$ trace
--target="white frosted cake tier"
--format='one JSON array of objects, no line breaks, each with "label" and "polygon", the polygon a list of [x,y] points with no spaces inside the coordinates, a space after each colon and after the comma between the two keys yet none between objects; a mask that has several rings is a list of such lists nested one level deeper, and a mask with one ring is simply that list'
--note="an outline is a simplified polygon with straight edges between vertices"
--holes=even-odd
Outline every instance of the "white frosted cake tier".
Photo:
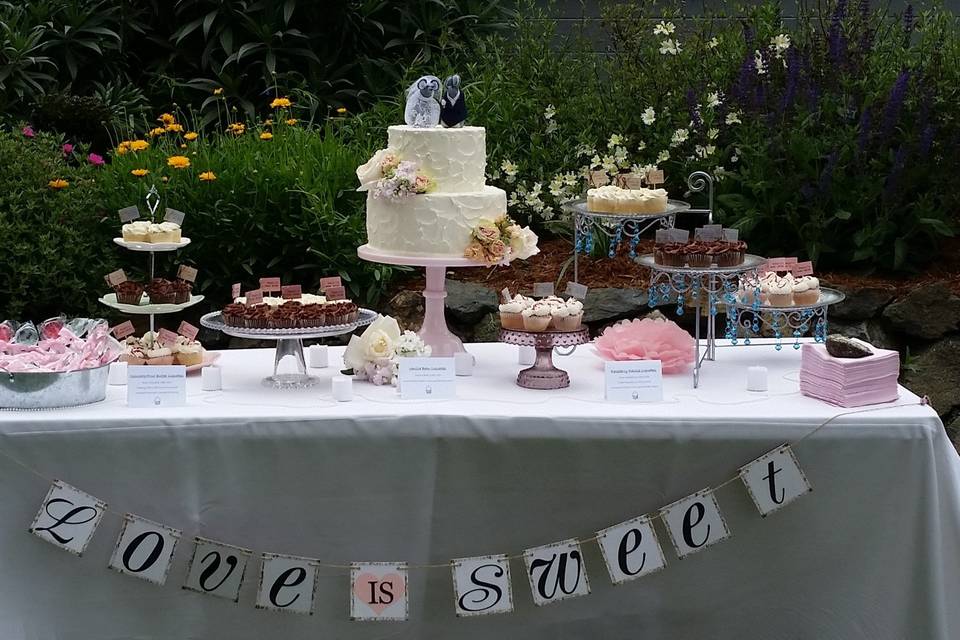
[{"label": "white frosted cake tier", "polygon": [[490,185],[478,190],[464,193],[432,193],[412,196],[398,200],[374,197],[372,193],[368,193],[366,222],[369,246],[375,250],[403,255],[433,257],[462,257],[475,227],[483,219],[492,221],[507,211],[506,192]]},{"label": "white frosted cake tier", "polygon": [[396,151],[399,159],[417,162],[419,169],[436,183],[436,193],[473,193],[485,190],[486,176],[485,128],[470,126],[455,128],[440,127],[418,128],[402,124],[388,127],[388,146]]}]

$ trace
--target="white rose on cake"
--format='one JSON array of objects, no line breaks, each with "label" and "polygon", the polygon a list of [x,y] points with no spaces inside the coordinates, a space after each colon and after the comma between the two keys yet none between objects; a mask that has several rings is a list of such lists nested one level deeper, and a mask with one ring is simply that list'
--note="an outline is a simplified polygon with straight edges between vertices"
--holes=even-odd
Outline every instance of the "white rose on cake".
[{"label": "white rose on cake", "polygon": [[539,253],[538,242],[538,236],[528,227],[521,228],[517,225],[512,225],[508,230],[510,234],[510,259],[527,259]]},{"label": "white rose on cake", "polygon": [[396,151],[391,148],[378,150],[368,162],[357,168],[356,173],[361,186],[358,190],[363,191],[369,190],[370,186],[384,177],[383,166],[397,157]]}]

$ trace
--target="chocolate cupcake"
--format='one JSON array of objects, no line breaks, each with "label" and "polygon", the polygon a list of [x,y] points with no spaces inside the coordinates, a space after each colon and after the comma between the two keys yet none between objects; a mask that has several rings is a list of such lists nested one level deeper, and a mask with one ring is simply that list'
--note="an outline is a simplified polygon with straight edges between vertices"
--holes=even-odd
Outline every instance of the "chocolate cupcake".
[{"label": "chocolate cupcake", "polygon": [[225,306],[221,313],[224,324],[229,326],[244,327],[246,326],[245,318],[246,306],[242,304],[232,303]]},{"label": "chocolate cupcake", "polygon": [[145,288],[143,284],[127,280],[115,286],[114,289],[118,303],[136,305],[142,304],[142,295]]},{"label": "chocolate cupcake", "polygon": [[729,267],[741,265],[744,262],[747,245],[744,241],[736,241],[734,242],[726,242],[726,250],[718,256],[717,265],[723,267]]},{"label": "chocolate cupcake", "polygon": [[273,313],[271,319],[271,328],[297,328],[299,322],[302,306],[299,302],[293,301],[288,301],[276,308]]},{"label": "chocolate cupcake", "polygon": [[695,241],[685,245],[683,252],[685,259],[685,263],[692,268],[703,268],[710,267],[713,262],[712,256],[708,254],[709,247],[708,244],[700,241]]},{"label": "chocolate cupcake", "polygon": [[151,304],[176,304],[176,288],[172,281],[161,278],[154,278],[145,288]]},{"label": "chocolate cupcake", "polygon": [[245,310],[245,319],[247,327],[252,328],[272,328],[271,326],[273,315],[271,308],[265,304],[250,306]]},{"label": "chocolate cupcake", "polygon": [[309,304],[302,307],[299,316],[299,326],[303,328],[311,328],[324,326],[326,318],[325,305],[321,304]]}]

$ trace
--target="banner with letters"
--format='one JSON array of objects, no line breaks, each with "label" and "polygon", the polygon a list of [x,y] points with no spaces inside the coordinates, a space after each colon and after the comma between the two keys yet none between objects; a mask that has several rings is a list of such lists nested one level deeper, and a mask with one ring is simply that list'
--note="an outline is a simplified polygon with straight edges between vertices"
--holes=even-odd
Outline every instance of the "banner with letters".
[{"label": "banner with letters", "polygon": [[[596,541],[611,583],[619,586],[669,568],[655,523],[659,521],[679,561],[732,537],[716,496],[717,489],[741,481],[762,518],[769,516],[812,490],[790,445],[783,444],[741,467],[737,476],[713,488],[704,488],[647,514],[641,514],[601,530],[590,538],[570,538],[526,549],[520,553],[457,558],[448,562],[418,565],[401,562],[327,562],[309,557],[261,552],[253,569],[247,570],[255,553],[250,549],[196,535],[192,538],[185,581],[181,586],[185,590],[238,602],[243,581],[252,573],[258,580],[254,607],[270,611],[313,615],[320,567],[349,571],[347,617],[363,622],[400,622],[409,619],[411,593],[408,575],[411,570],[444,569],[451,572],[454,613],[458,618],[512,613],[515,603],[511,579],[511,561],[522,561],[533,604],[543,606],[590,594],[590,583],[582,546]],[[119,516],[123,524],[107,566],[122,574],[164,586],[178,550],[182,531],[137,515],[110,510],[105,502],[60,480],[53,480],[28,531],[45,541],[78,556],[84,552],[107,512]]]}]

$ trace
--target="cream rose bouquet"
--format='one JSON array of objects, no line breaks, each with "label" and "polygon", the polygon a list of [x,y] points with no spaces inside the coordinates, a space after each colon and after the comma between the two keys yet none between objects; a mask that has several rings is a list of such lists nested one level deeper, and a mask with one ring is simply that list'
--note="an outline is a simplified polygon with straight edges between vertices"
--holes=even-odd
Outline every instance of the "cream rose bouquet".
[{"label": "cream rose bouquet", "polygon": [[493,221],[482,220],[473,231],[471,241],[464,252],[464,256],[469,259],[485,262],[489,264],[506,264],[515,259],[526,259],[540,252],[537,246],[538,238],[534,232],[527,227],[522,228],[518,225],[506,214]]},{"label": "cream rose bouquet", "polygon": [[359,380],[368,380],[377,385],[396,384],[400,358],[404,357],[427,356],[431,355],[431,348],[416,334],[410,331],[401,332],[399,325],[395,319],[389,316],[381,316],[376,320],[359,336],[352,336],[344,354],[344,363],[346,367],[353,370],[355,377]]},{"label": "cream rose bouquet", "polygon": [[356,170],[357,177],[361,185],[358,191],[367,191],[375,184],[382,179],[391,175],[396,171],[399,161],[396,151],[391,148],[378,150],[370,160]]}]

